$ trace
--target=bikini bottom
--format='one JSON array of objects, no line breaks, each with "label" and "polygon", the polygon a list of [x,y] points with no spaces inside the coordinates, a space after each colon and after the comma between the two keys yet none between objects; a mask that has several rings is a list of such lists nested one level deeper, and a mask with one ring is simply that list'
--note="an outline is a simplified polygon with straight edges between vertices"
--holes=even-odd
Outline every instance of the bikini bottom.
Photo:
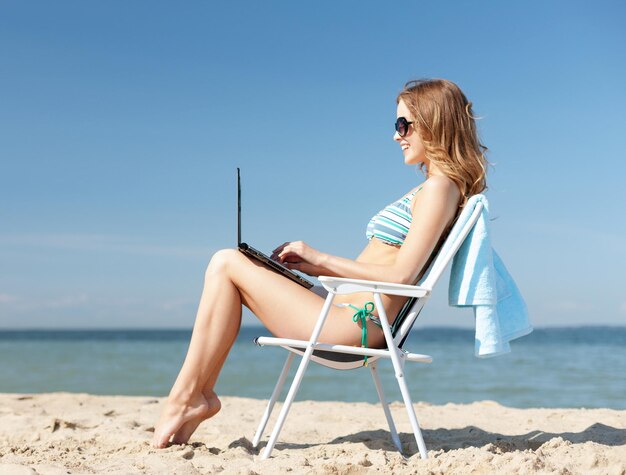
[{"label": "bikini bottom", "polygon": [[[321,296],[322,298],[326,298],[328,293],[324,287],[320,285],[315,285],[309,289],[311,291],[317,295]],[[367,315],[367,319],[377,326],[382,329],[382,325],[379,318],[375,315]],[[333,304],[338,307],[342,308],[345,306],[342,304]]]}]

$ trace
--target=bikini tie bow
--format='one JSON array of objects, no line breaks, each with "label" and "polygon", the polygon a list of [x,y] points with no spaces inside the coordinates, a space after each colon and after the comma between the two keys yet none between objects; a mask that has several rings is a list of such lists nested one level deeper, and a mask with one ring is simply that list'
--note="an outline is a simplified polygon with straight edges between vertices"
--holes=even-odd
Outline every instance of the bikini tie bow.
[{"label": "bikini tie bow", "polygon": [[[363,308],[359,308],[351,304],[347,305],[357,311],[353,316],[353,321],[358,324],[360,321],[362,330],[362,342],[361,346],[367,349],[367,320],[374,310],[375,307],[373,302],[369,301],[364,304]],[[369,356],[365,355],[363,365],[366,366],[368,365],[368,357]]]}]

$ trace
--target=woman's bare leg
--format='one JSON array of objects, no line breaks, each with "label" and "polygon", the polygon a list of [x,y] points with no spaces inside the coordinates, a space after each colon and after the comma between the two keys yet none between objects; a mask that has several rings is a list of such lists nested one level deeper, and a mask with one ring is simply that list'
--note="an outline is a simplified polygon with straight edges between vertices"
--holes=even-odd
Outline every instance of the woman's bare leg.
[{"label": "woman's bare leg", "polygon": [[202,391],[205,398],[209,404],[210,410],[203,416],[185,422],[172,438],[172,444],[186,444],[201,422],[217,414],[221,408],[221,402],[213,389],[228,354],[226,352],[222,358],[221,358]]},{"label": "woman's bare leg", "polygon": [[238,333],[241,320],[241,301],[238,290],[223,272],[224,263],[218,257],[213,259],[206,272],[203,293],[200,301],[189,347],[185,360],[177,378],[169,394],[165,410],[155,428],[153,443],[156,447],[165,447],[171,437],[185,422],[196,419],[203,420],[219,411],[219,401],[216,396],[207,398],[204,394],[203,390],[212,373],[224,360]]},{"label": "woman's bare leg", "polygon": [[[185,442],[200,422],[219,410],[219,400],[212,390],[222,365],[237,335],[241,320],[241,304],[247,305],[274,335],[288,338],[309,339],[323,304],[322,298],[248,258],[236,250],[224,250],[215,254],[207,270],[204,289],[187,355],[168,399],[166,407],[156,427],[153,442],[156,447],[165,447],[174,435],[177,441]],[[332,307],[320,338],[325,341],[341,344],[360,344],[360,328],[352,322],[350,309]],[[376,344],[377,334],[375,326],[370,339],[372,346]]]}]

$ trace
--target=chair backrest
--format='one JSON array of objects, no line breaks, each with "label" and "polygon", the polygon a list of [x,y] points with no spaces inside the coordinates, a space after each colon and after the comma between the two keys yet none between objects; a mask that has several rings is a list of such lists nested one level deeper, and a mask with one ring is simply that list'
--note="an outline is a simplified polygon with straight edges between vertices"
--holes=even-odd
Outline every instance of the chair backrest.
[{"label": "chair backrest", "polygon": [[[469,202],[459,216],[426,273],[419,283],[421,287],[432,290],[476,223],[483,209],[483,204],[480,200],[472,207]],[[409,299],[393,323],[392,329],[395,342],[402,346],[413,326],[427,299],[423,298],[417,299]],[[469,199],[473,202],[482,195],[475,195]]]},{"label": "chair backrest", "polygon": [[[427,272],[422,279],[420,286],[432,290],[434,286],[465,240],[476,223],[483,209],[483,203],[478,201],[473,208],[468,206],[462,212],[452,228],[440,251]],[[482,196],[480,195],[473,195],[476,197]]]}]

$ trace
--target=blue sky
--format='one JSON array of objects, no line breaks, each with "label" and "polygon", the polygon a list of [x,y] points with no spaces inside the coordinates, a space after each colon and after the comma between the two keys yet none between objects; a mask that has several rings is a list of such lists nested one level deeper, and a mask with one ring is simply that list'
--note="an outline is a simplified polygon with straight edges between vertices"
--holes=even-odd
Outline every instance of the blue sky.
[{"label": "blue sky", "polygon": [[[265,251],[286,240],[302,239],[326,252],[354,258],[365,244],[365,227],[372,214],[416,185],[422,177],[403,163],[401,152],[392,139],[396,94],[408,79],[440,76],[457,82],[474,104],[483,141],[490,149],[489,197],[493,216],[493,243],[525,295],[534,325],[626,324],[626,222],[624,218],[626,74],[626,8],[622,2],[343,2],[46,2],[5,1],[0,7],[0,264],[0,328],[191,327],[206,265],[213,251],[236,244],[235,167],[241,166],[244,190],[244,238]],[[420,325],[472,326],[471,313],[446,307],[447,287],[443,281]]]}]

